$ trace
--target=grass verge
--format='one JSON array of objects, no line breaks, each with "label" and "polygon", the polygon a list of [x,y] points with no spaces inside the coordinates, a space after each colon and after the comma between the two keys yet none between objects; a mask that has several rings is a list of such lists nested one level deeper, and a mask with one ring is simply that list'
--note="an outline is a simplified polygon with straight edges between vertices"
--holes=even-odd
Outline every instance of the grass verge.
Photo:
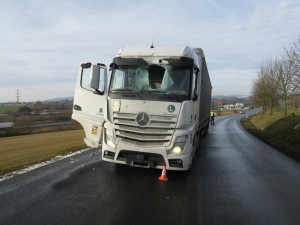
[{"label": "grass verge", "polygon": [[[0,114],[8,112],[16,112],[18,108],[17,104],[13,104],[15,105],[0,105]],[[20,107],[23,105],[19,105]]]},{"label": "grass verge", "polygon": [[290,113],[286,116],[283,115],[282,111],[275,111],[272,115],[268,115],[268,112],[264,114],[261,113],[241,119],[241,123],[244,128],[265,142],[269,144],[293,158],[300,161],[300,129],[294,129],[295,125],[300,124],[300,116],[299,112],[296,112],[294,118]]},{"label": "grass verge", "polygon": [[11,137],[0,138],[0,175],[19,169],[21,169],[29,165],[48,160],[58,155],[62,155],[78,150],[85,148],[86,146],[83,140],[84,134],[84,130],[73,130],[71,131],[65,131],[48,133],[28,135]]}]

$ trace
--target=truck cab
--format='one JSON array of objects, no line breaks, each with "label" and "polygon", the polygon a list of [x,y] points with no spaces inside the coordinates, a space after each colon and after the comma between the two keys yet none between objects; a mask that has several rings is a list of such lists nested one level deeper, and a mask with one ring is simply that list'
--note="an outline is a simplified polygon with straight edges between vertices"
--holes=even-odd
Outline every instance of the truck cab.
[{"label": "truck cab", "polygon": [[[121,48],[109,66],[99,63],[80,63],[74,101],[72,118],[80,123],[84,129],[86,136],[84,140],[89,147],[99,147],[102,138],[102,160],[139,167],[162,169],[164,165],[170,170],[187,170],[191,167],[193,158],[198,148],[200,136],[206,133],[209,126],[211,94],[211,85],[204,55],[201,48],[194,49],[187,47],[127,47]],[[109,71],[110,79],[106,78]]]}]

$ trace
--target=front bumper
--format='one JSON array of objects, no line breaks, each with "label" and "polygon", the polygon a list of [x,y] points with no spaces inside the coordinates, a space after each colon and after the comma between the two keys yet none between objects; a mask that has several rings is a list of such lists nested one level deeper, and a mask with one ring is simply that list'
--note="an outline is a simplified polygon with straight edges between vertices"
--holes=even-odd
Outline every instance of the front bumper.
[{"label": "front bumper", "polygon": [[190,153],[190,149],[185,149],[184,153],[176,155],[173,154],[168,156],[166,147],[149,148],[145,148],[128,145],[124,143],[119,143],[116,148],[109,147],[103,140],[102,151],[102,159],[110,162],[128,165],[136,167],[151,168],[162,169],[165,164],[167,170],[180,170],[184,171],[189,169],[191,165],[192,161],[192,157]]}]

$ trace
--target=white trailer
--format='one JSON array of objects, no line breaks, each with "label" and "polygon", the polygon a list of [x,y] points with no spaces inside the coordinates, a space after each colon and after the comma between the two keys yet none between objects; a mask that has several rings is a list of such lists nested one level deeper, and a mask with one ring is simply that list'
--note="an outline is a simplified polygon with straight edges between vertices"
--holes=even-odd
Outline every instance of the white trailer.
[{"label": "white trailer", "polygon": [[199,48],[194,49],[187,47],[124,47],[120,49],[109,68],[111,74],[109,82],[107,82],[107,67],[100,63],[81,63],[79,68],[77,84],[75,93],[72,118],[80,123],[84,129],[86,136],[84,140],[89,147],[98,147],[103,134],[102,149],[102,159],[106,161],[140,167],[161,169],[165,165],[168,170],[187,170],[191,167],[193,158],[199,145],[200,136],[204,135],[209,128],[211,95],[212,88],[203,51]]}]

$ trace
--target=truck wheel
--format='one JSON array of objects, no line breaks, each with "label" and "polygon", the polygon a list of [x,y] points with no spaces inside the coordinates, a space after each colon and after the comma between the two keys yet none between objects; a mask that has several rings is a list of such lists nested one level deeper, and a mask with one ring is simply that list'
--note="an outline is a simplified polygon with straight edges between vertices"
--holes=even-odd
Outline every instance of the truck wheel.
[{"label": "truck wheel", "polygon": [[194,138],[194,142],[193,146],[194,146],[192,154],[192,158],[193,160],[196,156],[198,148],[200,144],[200,140],[201,138],[200,137],[202,136],[199,135],[196,140],[196,142]]},{"label": "truck wheel", "polygon": [[209,125],[209,124],[203,129],[205,129],[204,133],[203,137],[204,136],[208,133]]}]

